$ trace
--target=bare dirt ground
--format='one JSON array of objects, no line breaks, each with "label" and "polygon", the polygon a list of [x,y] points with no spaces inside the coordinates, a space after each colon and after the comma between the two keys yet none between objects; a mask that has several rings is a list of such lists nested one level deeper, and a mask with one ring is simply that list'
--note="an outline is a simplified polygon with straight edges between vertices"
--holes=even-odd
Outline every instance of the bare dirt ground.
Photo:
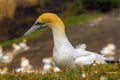
[{"label": "bare dirt ground", "polygon": [[[106,44],[110,43],[114,43],[116,45],[117,49],[116,59],[118,59],[120,56],[120,8],[119,10],[115,10],[109,13],[105,17],[94,20],[84,24],[77,26],[66,28],[66,33],[71,43],[75,46],[79,44],[84,43],[87,45],[87,50],[99,53],[99,52]],[[50,30],[43,35],[43,36],[37,38],[31,39],[33,40],[28,41],[28,45],[30,46],[30,50],[22,53],[16,56],[13,61],[9,64],[7,66],[11,69],[15,68],[20,66],[20,58],[23,56],[27,57],[30,61],[30,62],[34,67],[35,68],[40,68],[42,63],[41,62],[42,58],[50,56],[52,56],[53,43],[52,34]]]}]

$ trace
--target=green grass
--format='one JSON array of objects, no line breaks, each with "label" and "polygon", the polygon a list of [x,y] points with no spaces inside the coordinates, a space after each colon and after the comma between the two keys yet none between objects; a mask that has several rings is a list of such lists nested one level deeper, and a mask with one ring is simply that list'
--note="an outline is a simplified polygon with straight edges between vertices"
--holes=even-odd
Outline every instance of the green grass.
[{"label": "green grass", "polygon": [[105,14],[100,13],[96,12],[94,13],[90,13],[84,14],[80,16],[75,16],[67,18],[64,20],[63,20],[66,26],[66,27],[73,26],[77,26],[81,24],[85,23],[89,21],[100,17],[105,16]]},{"label": "green grass", "polygon": [[[13,74],[15,73],[10,74],[0,75],[0,80],[100,80],[101,76],[102,77],[108,78],[103,80],[120,80],[120,62],[118,65],[118,63],[116,64],[105,64],[94,66],[90,65],[88,66],[78,67],[71,69],[67,69],[63,70],[60,72],[54,73],[56,72],[50,72],[43,75],[39,73],[23,73]],[[87,77],[82,77],[83,72],[86,76]]]},{"label": "green grass", "polygon": [[[63,20],[65,24],[66,27],[74,26],[78,26],[79,25],[87,22],[91,20],[99,17],[104,16],[104,14],[100,13],[90,13],[88,14],[88,13],[81,16],[74,16],[67,18]],[[27,37],[28,40],[36,37],[39,37],[43,34],[49,29],[47,28],[42,28],[44,29],[40,29],[34,32],[28,36]],[[26,38],[22,36],[17,38],[16,38],[12,40],[6,41],[2,43],[0,43],[0,44],[4,46],[8,46],[15,42],[16,43],[20,42],[20,40],[21,42],[23,38]]]}]

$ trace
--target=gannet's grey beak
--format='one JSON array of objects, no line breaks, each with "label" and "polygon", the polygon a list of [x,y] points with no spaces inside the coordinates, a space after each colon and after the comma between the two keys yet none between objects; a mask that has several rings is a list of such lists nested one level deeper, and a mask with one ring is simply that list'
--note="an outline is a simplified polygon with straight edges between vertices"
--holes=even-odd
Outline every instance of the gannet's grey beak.
[{"label": "gannet's grey beak", "polygon": [[24,35],[25,36],[29,35],[31,33],[39,28],[43,26],[44,23],[36,22],[34,24]]}]

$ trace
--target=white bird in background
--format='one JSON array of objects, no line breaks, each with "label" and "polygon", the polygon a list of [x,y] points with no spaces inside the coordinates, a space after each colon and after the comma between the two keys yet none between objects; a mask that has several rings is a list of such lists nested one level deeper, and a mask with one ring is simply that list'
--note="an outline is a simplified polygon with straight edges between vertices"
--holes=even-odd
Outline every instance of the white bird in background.
[{"label": "white bird in background", "polygon": [[100,52],[102,55],[111,56],[115,55],[116,46],[112,43],[110,43],[106,45]]},{"label": "white bird in background", "polygon": [[14,71],[19,72],[29,72],[32,68],[32,64],[31,66],[29,60],[25,57],[21,57],[21,59],[20,68],[18,68]]},{"label": "white bird in background", "polygon": [[58,72],[61,70],[56,66],[54,61],[53,58],[54,57],[50,57],[46,58],[48,57],[42,59],[43,65],[43,71],[42,72],[44,73],[49,71]]},{"label": "white bird in background", "polygon": [[20,51],[21,49],[21,48],[18,44],[14,43],[13,42],[12,46],[14,50],[12,51],[15,52],[15,53]]},{"label": "white bird in background", "polygon": [[3,49],[1,45],[0,46],[0,61],[2,59],[3,55]]},{"label": "white bird in background", "polygon": [[113,61],[114,60],[114,56],[116,52],[115,53],[116,48],[115,44],[111,43],[109,43],[99,52],[106,57],[106,60],[111,61],[112,60]]},{"label": "white bird in background", "polygon": [[43,67],[43,71],[44,73],[51,70],[51,66],[52,68],[51,64],[44,64]]},{"label": "white bird in background", "polygon": [[46,58],[48,57],[46,57],[42,59],[42,62],[45,64],[51,64],[53,62],[53,58],[51,57]]},{"label": "white bird in background", "polygon": [[79,66],[83,65],[92,64],[94,62],[99,63],[97,64],[102,63],[107,63],[104,61],[104,57],[101,55],[97,54],[93,52],[87,51],[83,49],[79,48],[74,48],[67,38],[65,33],[65,29],[64,25],[62,21],[56,14],[52,13],[45,13],[40,16],[39,17],[35,23],[25,34],[26,35],[27,35],[34,31],[43,26],[47,26],[51,28],[53,35],[54,42],[53,57],[56,64],[59,68],[68,68],[66,67],[72,68],[76,66],[77,65],[81,65]]},{"label": "white bird in background", "polygon": [[4,74],[8,73],[8,67],[3,67],[3,69],[0,69],[0,74]]},{"label": "white bird in background", "polygon": [[23,39],[23,41],[19,43],[19,47],[20,45],[21,49],[26,50],[30,49],[29,48],[27,45],[27,40],[25,39]]},{"label": "white bird in background", "polygon": [[14,55],[13,57],[13,53],[8,53],[4,55],[1,60],[1,63],[10,63],[13,59]]},{"label": "white bird in background", "polygon": [[25,57],[23,57],[21,58],[21,62],[20,66],[23,68],[27,67],[31,69],[32,67],[32,65],[30,65],[30,61]]},{"label": "white bird in background", "polygon": [[57,66],[53,66],[52,68],[53,72],[59,72],[60,70]]}]

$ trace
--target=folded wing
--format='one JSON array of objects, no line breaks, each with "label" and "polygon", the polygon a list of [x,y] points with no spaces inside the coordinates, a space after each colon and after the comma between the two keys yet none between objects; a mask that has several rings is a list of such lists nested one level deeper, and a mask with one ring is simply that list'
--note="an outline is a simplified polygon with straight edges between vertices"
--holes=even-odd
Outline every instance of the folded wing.
[{"label": "folded wing", "polygon": [[82,49],[78,48],[80,49],[75,49],[73,53],[73,57],[76,65],[85,65],[95,63],[93,62],[100,64],[101,62],[101,64],[105,63],[105,58],[103,56],[93,52],[87,51],[83,49]]}]

